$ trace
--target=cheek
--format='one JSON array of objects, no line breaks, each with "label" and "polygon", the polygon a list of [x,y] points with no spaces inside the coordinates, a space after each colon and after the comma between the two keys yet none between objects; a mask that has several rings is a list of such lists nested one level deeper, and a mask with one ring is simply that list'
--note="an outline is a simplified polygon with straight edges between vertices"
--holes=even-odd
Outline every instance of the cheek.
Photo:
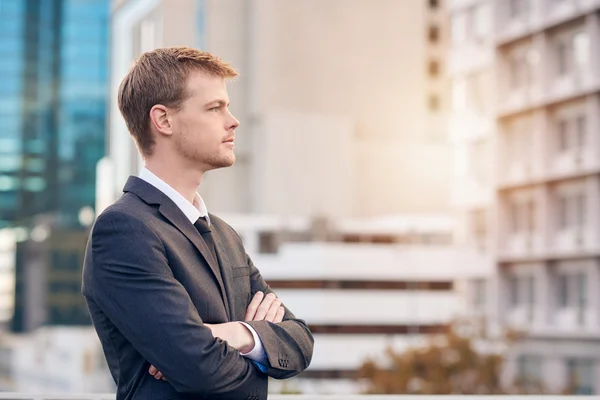
[{"label": "cheek", "polygon": [[188,146],[196,149],[196,151],[204,152],[206,150],[210,151],[216,149],[220,144],[222,140],[222,135],[220,134],[215,121],[210,121],[209,118],[195,118],[187,120],[181,136],[183,146]]}]

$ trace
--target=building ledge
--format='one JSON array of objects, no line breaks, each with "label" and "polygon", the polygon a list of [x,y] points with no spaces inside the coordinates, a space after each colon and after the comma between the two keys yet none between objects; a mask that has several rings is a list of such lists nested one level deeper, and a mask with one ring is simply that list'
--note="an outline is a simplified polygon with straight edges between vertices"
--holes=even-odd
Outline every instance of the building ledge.
[{"label": "building ledge", "polygon": [[550,183],[557,183],[574,179],[582,178],[599,175],[600,173],[600,168],[590,168],[575,170],[568,173],[558,174],[548,174],[545,176],[532,178],[527,180],[523,180],[503,183],[497,186],[497,191],[504,191],[525,188]]},{"label": "building ledge", "polygon": [[573,12],[556,17],[545,16],[542,18],[540,23],[529,23],[524,27],[516,32],[496,32],[495,37],[495,44],[499,47],[505,46],[536,34],[584,17],[600,8],[600,4],[596,2],[587,7],[580,7]]}]

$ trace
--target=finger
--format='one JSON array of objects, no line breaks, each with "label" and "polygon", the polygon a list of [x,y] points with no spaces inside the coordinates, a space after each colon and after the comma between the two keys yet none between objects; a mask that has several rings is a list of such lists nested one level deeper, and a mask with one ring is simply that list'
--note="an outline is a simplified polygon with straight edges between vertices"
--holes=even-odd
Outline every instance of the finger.
[{"label": "finger", "polygon": [[256,312],[256,314],[253,319],[253,321],[259,321],[264,319],[268,312],[272,303],[276,300],[276,297],[274,293],[270,293],[268,294],[267,294],[262,302],[258,308]]},{"label": "finger", "polygon": [[151,366],[149,369],[149,373],[153,376],[158,372],[159,372],[157,368],[152,365]]},{"label": "finger", "polygon": [[274,320],[279,308],[281,305],[281,301],[277,298],[271,305],[265,317],[265,320],[270,322],[274,322]]},{"label": "finger", "polygon": [[256,312],[264,297],[264,293],[259,291],[254,296],[247,309],[245,317],[245,321],[251,321],[254,319]]},{"label": "finger", "polygon": [[279,323],[282,322],[285,315],[285,311],[284,307],[280,306],[277,311],[276,315],[273,322],[275,323]]},{"label": "finger", "polygon": [[164,381],[168,381],[166,377],[163,376],[162,379]]},{"label": "finger", "polygon": [[157,375],[154,375],[154,378],[158,380],[162,379],[163,377],[162,373],[160,371],[155,374]]}]

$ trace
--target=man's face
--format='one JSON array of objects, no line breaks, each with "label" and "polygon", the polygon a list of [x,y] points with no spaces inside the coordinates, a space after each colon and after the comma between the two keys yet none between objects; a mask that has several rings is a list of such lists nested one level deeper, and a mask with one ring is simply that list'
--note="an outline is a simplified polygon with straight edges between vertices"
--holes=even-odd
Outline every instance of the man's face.
[{"label": "man's face", "polygon": [[209,170],[231,166],[235,162],[234,145],[235,128],[239,127],[239,123],[228,110],[229,101],[224,78],[209,76],[201,72],[191,72],[187,82],[187,89],[189,96],[182,104],[182,108],[173,115],[172,123],[173,129],[173,137],[177,153],[191,164],[204,172]]}]

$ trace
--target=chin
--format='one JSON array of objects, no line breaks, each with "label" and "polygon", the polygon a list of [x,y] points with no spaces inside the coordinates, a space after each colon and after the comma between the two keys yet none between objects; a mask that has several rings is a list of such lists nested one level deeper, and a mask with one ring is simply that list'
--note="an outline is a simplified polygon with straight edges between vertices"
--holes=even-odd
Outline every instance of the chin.
[{"label": "chin", "polygon": [[229,157],[216,160],[213,160],[210,164],[212,168],[210,169],[216,169],[230,167],[234,165],[236,159],[235,156],[231,156],[233,157]]}]

